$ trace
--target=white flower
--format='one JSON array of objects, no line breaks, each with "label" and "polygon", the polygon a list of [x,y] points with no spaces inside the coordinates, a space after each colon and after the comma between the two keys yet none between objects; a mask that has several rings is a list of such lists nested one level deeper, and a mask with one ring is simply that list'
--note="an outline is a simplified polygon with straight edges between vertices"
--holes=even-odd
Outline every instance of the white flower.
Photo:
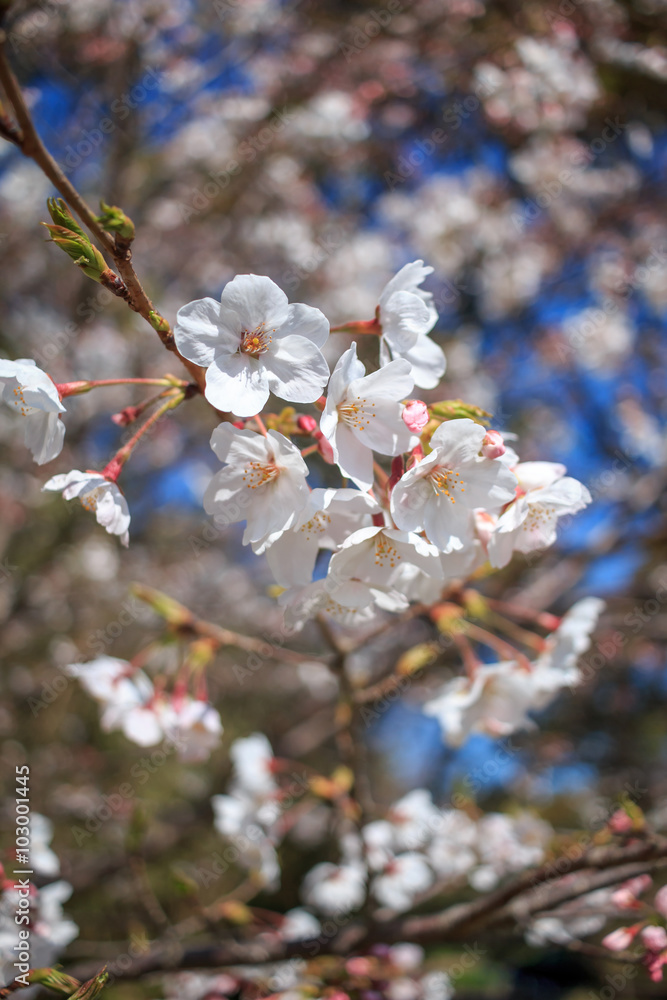
[{"label": "white flower", "polygon": [[133,668],[128,661],[106,656],[101,656],[89,662],[70,664],[64,670],[70,676],[79,679],[82,686],[92,697],[103,703],[116,698],[116,688],[123,678],[127,678],[133,673]]},{"label": "white flower", "polygon": [[274,757],[271,745],[267,737],[261,733],[256,733],[248,737],[235,740],[230,749],[230,756],[234,765],[235,788],[257,800],[261,800],[274,795],[277,791],[278,787],[273,775],[273,765]]},{"label": "white flower", "polygon": [[212,432],[211,447],[220,461],[228,463],[211,481],[204,494],[204,506],[208,514],[217,515],[216,522],[233,523],[245,519],[247,523],[243,538],[243,544],[260,541],[270,534],[289,529],[308,502],[309,490],[306,480],[308,468],[299,451],[285,436],[271,429],[267,436],[247,430],[240,430],[227,423],[222,423]]},{"label": "white flower", "polygon": [[318,309],[302,304],[289,305],[286,294],[268,277],[249,274],[237,276],[225,286],[219,303],[210,297],[194,301],[178,310],[174,334],[178,349],[187,359],[207,369],[205,396],[215,408],[246,417],[253,416],[262,410],[271,392],[289,402],[312,403],[321,396],[329,376],[328,365],[320,350],[328,338],[330,324]]},{"label": "white flower", "polygon": [[[345,627],[352,627],[370,622],[376,615],[376,609],[374,603],[369,603],[363,607],[348,607],[338,601],[328,592],[325,580],[319,579],[301,588],[295,587],[285,591],[278,597],[278,603],[283,607],[285,625],[289,630],[300,631],[308,621],[320,614],[326,614]],[[404,598],[401,607],[407,607],[407,602]]]},{"label": "white flower", "polygon": [[158,718],[165,737],[176,745],[179,758],[188,764],[207,761],[211,752],[218,746],[223,730],[221,719],[216,709],[204,700],[182,697],[161,703],[158,709]]},{"label": "white flower", "polygon": [[527,462],[516,465],[514,469],[519,484],[516,498],[501,514],[488,545],[489,558],[493,567],[500,568],[508,564],[514,551],[527,552],[548,547],[555,542],[557,521],[561,516],[578,512],[591,502],[591,495],[585,486],[577,480],[565,476],[566,469],[563,465],[546,462]]},{"label": "white flower", "polygon": [[263,885],[272,888],[278,888],[280,880],[280,867],[274,845],[278,838],[276,832],[272,827],[266,828],[261,823],[254,803],[239,792],[235,792],[230,795],[217,795],[212,797],[211,802],[214,812],[214,824],[216,829],[236,847],[239,853],[239,864],[259,877]]},{"label": "white flower", "polygon": [[598,619],[606,604],[598,598],[588,597],[579,601],[566,613],[557,629],[546,640],[546,649],[537,662],[549,663],[554,667],[567,671],[575,664],[578,657],[590,647],[590,637],[597,624]]},{"label": "white flower", "polygon": [[53,836],[53,826],[50,820],[38,813],[32,813],[30,819],[30,865],[40,876],[51,877],[60,874],[60,863],[56,854],[49,846]]},{"label": "white flower", "polygon": [[373,450],[385,455],[396,455],[409,449],[412,436],[401,416],[402,409],[401,402],[412,390],[414,382],[408,362],[401,360],[394,361],[366,377],[364,364],[357,358],[355,343],[339,359],[329,382],[327,400],[320,424],[323,434],[331,444],[335,459],[344,475],[350,478],[363,490],[369,490],[373,483]]},{"label": "white flower", "polygon": [[392,825],[394,834],[394,842],[397,849],[408,849],[413,850],[423,846],[440,827],[442,815],[432,801],[431,793],[427,789],[419,788],[408,793],[390,807],[387,816],[388,822]]},{"label": "white flower", "polygon": [[284,919],[279,931],[281,939],[285,941],[301,941],[317,938],[321,933],[321,925],[315,916],[303,908],[294,908],[284,913]]},{"label": "white flower", "polygon": [[415,534],[379,526],[362,528],[350,535],[332,557],[325,583],[328,591],[340,603],[349,607],[362,608],[373,601],[388,610],[406,606],[406,599],[400,592],[400,574],[404,566],[415,566],[426,575],[436,579],[442,579],[442,568],[437,549]]},{"label": "white flower", "polygon": [[374,878],[371,888],[374,895],[380,904],[400,912],[410,908],[418,894],[429,888],[433,884],[434,878],[433,873],[423,855],[413,852],[406,852],[395,857],[389,862],[383,873]]},{"label": "white flower", "polygon": [[74,470],[67,473],[54,476],[45,483],[42,490],[61,491],[65,500],[78,498],[84,508],[95,512],[97,522],[106,529],[108,533],[119,536],[121,543],[127,547],[129,539],[130,514],[126,500],[116,483],[95,472],[83,472]]},{"label": "white flower", "polygon": [[142,671],[133,669],[129,662],[109,657],[99,657],[91,662],[68,665],[66,673],[78,678],[86,691],[100,703],[103,708],[100,724],[105,732],[121,729],[127,738],[141,746],[151,746],[160,742],[164,734],[158,716],[158,707],[155,703],[155,692],[152,682]]},{"label": "white flower", "polygon": [[288,531],[278,532],[252,547],[257,554],[265,552],[269,566],[277,582],[283,586],[303,586],[311,582],[319,548],[335,549],[356,529],[369,520],[369,516],[382,510],[379,505],[370,495],[353,489],[315,489],[310,494],[308,504]]},{"label": "white flower", "polygon": [[25,442],[38,465],[44,464],[56,458],[62,450],[65,428],[58,415],[66,411],[60,400],[57,388],[51,378],[37,367],[33,359],[20,359],[16,361],[0,359],[0,399],[17,410],[26,418],[25,433]]},{"label": "white flower", "polygon": [[450,809],[440,813],[437,833],[428,848],[429,862],[440,877],[454,878],[467,872],[473,867],[477,859],[473,850],[477,837],[477,826],[461,809]]},{"label": "white flower", "polygon": [[433,295],[419,287],[427,275],[433,273],[433,268],[424,266],[423,261],[419,260],[404,266],[384,288],[379,300],[378,317],[382,330],[380,346],[380,362],[383,367],[393,359],[403,358],[411,364],[415,384],[423,388],[434,388],[439,382],[446,368],[446,360],[441,348],[427,336],[437,320],[438,315],[433,304]]},{"label": "white flower", "polygon": [[328,862],[322,862],[314,867],[305,877],[302,889],[303,898],[307,904],[327,915],[346,914],[360,907],[364,902],[366,895],[366,872],[362,865],[355,863],[339,865]]},{"label": "white flower", "polygon": [[493,509],[513,499],[515,494],[516,478],[500,459],[489,459],[479,455],[486,432],[482,426],[467,418],[443,422],[433,434],[430,444],[432,451],[404,474],[392,491],[391,510],[396,526],[407,531],[425,530],[428,540],[446,553],[471,545],[474,540],[473,512],[476,508]]}]

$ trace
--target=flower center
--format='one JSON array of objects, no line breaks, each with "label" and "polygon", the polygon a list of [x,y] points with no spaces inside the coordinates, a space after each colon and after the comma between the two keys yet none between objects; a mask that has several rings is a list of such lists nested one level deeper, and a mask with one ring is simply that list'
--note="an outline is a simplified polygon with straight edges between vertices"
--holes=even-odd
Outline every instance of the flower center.
[{"label": "flower center", "polygon": [[264,323],[261,323],[258,327],[251,331],[245,330],[242,333],[240,348],[241,353],[247,354],[253,357],[258,357],[269,350],[274,330],[267,331]]},{"label": "flower center", "polygon": [[384,567],[387,562],[390,568],[395,567],[398,560],[399,562],[401,557],[396,548],[385,535],[380,533],[376,536],[375,551],[375,565]]},{"label": "flower center", "polygon": [[22,415],[27,416],[34,412],[34,408],[25,403],[23,391],[23,387],[20,386],[13,389],[14,400],[7,400],[16,407],[16,409],[20,410]]},{"label": "flower center", "polygon": [[458,490],[461,494],[465,492],[464,481],[459,473],[453,470],[441,467],[437,467],[428,476],[434,491],[438,496],[443,495],[453,503],[457,502],[453,494]]},{"label": "flower center", "polygon": [[80,497],[80,501],[83,507],[88,511],[95,512],[98,503],[105,491],[104,488],[97,487]]},{"label": "flower center", "polygon": [[251,462],[245,467],[242,479],[247,488],[254,490],[271,482],[279,476],[280,470],[273,462],[267,463]]},{"label": "flower center", "polygon": [[337,406],[337,411],[340,419],[354,430],[362,430],[369,426],[371,418],[375,418],[376,414],[372,412],[375,408],[375,403],[368,404],[366,398],[357,397],[356,401],[347,401]]},{"label": "flower center", "polygon": [[302,525],[299,530],[305,535],[308,541],[312,536],[324,534],[328,526],[331,522],[331,516],[323,511],[317,511],[310,520]]}]

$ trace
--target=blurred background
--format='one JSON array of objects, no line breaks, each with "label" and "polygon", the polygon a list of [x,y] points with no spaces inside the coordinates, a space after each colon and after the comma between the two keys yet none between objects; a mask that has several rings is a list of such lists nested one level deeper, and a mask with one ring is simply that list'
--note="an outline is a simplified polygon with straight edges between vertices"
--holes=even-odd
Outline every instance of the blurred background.
[{"label": "blurred background", "polygon": [[[377,801],[387,804],[414,786],[428,787],[443,804],[472,772],[479,775],[476,800],[484,809],[528,806],[561,830],[594,829],[628,796],[659,824],[667,825],[666,527],[667,267],[665,84],[667,80],[664,0],[502,0],[380,0],[376,3],[257,0],[41,0],[11,5],[5,24],[8,52],[47,147],[88,201],[119,204],[137,225],[134,264],[158,310],[173,322],[179,305],[205,295],[216,297],[236,273],[268,274],[295,300],[320,307],[333,324],[371,318],[382,286],[405,263],[421,257],[436,270],[427,283],[441,316],[434,335],[449,358],[444,386],[423,398],[461,398],[494,413],[493,426],[517,434],[520,457],[561,462],[590,488],[595,503],[560,529],[558,546],[539,558],[521,558],[486,584],[489,594],[561,613],[579,597],[593,593],[609,603],[583,692],[565,696],[544,716],[540,730],[516,737],[517,752],[498,766],[491,741],[475,736],[459,752],[443,747],[438,725],[418,710],[428,681],[381,713],[368,734]],[[171,763],[81,845],[73,832],[126,777],[142,753],[119,734],[102,734],[95,705],[62,673],[66,664],[104,653],[127,657],[161,631],[159,621],[127,591],[132,580],[157,585],[207,619],[257,635],[280,623],[267,568],[240,545],[240,526],[214,531],[200,504],[216,462],[207,445],[215,415],[196,398],[163,423],[134,456],[121,481],[132,512],[131,547],[125,552],[79,507],[39,492],[48,475],[105,465],[126,434],[108,418],[142,394],[122,387],[69,400],[64,453],[45,470],[34,465],[8,408],[0,412],[0,568],[2,773],[8,782],[27,755],[32,768],[32,805],[55,823],[54,846],[75,893],[65,909],[82,931],[66,953],[73,961],[107,956],[156,932],[136,901],[138,856],[170,920],[188,913],[187,867],[219,849],[208,798],[226,786],[229,740],[261,728],[286,757],[309,751],[314,726],[328,717],[331,689],[325,670],[274,665],[239,686],[230,669],[234,655],[220,657],[211,671],[211,695],[223,718],[226,739],[207,767]],[[144,321],[85,277],[44,237],[49,181],[9,143],[0,144],[0,351],[7,358],[31,357],[57,381],[182,373]],[[461,993],[576,998],[604,984],[605,963],[559,955],[555,972],[549,950],[502,944],[459,985]],[[297,905],[298,875],[323,856],[305,843],[288,847],[295,876],[267,906]],[[117,996],[161,996],[159,985],[114,986]],[[314,764],[324,770],[336,762],[330,742],[314,750]],[[397,640],[406,649],[425,636],[418,620]],[[374,649],[375,663],[392,662],[397,641]],[[317,655],[319,636],[306,630],[298,644]],[[659,995],[644,982],[616,995]],[[314,474],[325,485],[331,472],[323,464]],[[338,334],[331,356],[347,344]]]}]

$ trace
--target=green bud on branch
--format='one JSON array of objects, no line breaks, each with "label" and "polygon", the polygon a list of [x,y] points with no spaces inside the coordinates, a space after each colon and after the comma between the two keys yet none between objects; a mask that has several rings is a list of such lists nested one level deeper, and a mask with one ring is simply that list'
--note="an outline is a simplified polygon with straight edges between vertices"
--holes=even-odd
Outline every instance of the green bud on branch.
[{"label": "green bud on branch", "polygon": [[104,201],[100,201],[100,206],[102,213],[96,220],[101,225],[104,230],[116,233],[126,240],[132,240],[135,235],[135,228],[131,219],[117,206],[113,206],[107,205]]},{"label": "green bud on branch", "polygon": [[66,204],[62,198],[49,198],[47,201],[47,206],[54,224],[70,231],[88,242],[87,235],[78,224],[70,212]]},{"label": "green bud on branch", "polygon": [[101,283],[101,275],[108,270],[107,265],[102,255],[90,242],[86,237],[60,225],[51,225],[43,223],[50,233],[54,243],[67,253],[71,260],[89,277],[96,281]]}]

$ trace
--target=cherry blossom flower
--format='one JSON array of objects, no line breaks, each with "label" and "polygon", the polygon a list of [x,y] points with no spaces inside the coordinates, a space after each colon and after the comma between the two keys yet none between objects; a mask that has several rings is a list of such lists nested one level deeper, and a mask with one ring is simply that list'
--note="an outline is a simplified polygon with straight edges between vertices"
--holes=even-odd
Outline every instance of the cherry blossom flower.
[{"label": "cherry blossom flower", "polygon": [[126,548],[129,543],[129,533],[130,515],[126,499],[115,482],[94,471],[81,472],[75,469],[68,473],[56,475],[47,481],[42,488],[43,491],[61,491],[65,500],[78,498],[84,508],[95,512],[97,522],[110,534],[117,535]]},{"label": "cherry blossom flower", "polygon": [[56,854],[49,846],[53,837],[53,823],[40,813],[31,813],[30,822],[30,859],[31,867],[42,877],[52,877],[60,874],[60,863]]},{"label": "cherry blossom flower", "polygon": [[223,730],[221,719],[216,709],[204,700],[191,698],[186,696],[171,699],[161,704],[158,710],[158,719],[165,738],[176,745],[179,758],[186,763],[196,763],[208,760],[211,752],[219,745]]},{"label": "cherry blossom flower", "polygon": [[433,885],[434,875],[424,856],[415,852],[406,852],[392,858],[381,873],[374,878],[371,885],[371,891],[380,904],[399,912],[409,909],[419,894]]},{"label": "cherry blossom flower", "polygon": [[143,671],[134,670],[128,662],[108,657],[101,657],[87,663],[70,664],[67,668],[68,674],[79,679],[87,692],[99,702],[103,709],[101,720],[102,729],[107,732],[120,729],[127,738],[141,746],[151,746],[160,742],[164,735],[158,716],[153,684]]},{"label": "cherry blossom flower", "polygon": [[516,478],[501,460],[484,458],[480,453],[486,432],[482,426],[467,418],[443,422],[433,434],[430,444],[432,451],[406,472],[394,488],[391,498],[391,511],[397,527],[407,531],[425,531],[428,540],[446,553],[461,549],[473,543],[474,534],[473,512],[476,508],[491,509],[498,508],[515,497]]},{"label": "cherry blossom flower", "polygon": [[329,376],[328,365],[320,350],[329,336],[329,323],[318,309],[302,304],[289,305],[286,294],[268,277],[247,274],[237,276],[223,288],[220,304],[210,297],[193,301],[179,309],[174,334],[178,349],[188,360],[207,369],[205,396],[214,407],[246,418],[259,413],[267,402],[270,392],[289,402],[311,403],[320,397]]},{"label": "cherry blossom flower", "polygon": [[420,260],[405,265],[387,284],[380,295],[378,310],[378,320],[382,329],[380,348],[380,361],[382,366],[389,364],[392,359],[402,358],[408,361],[412,368],[415,384],[423,388],[434,388],[440,380],[446,368],[445,357],[440,347],[427,336],[437,321],[438,315],[434,307],[432,294],[420,288],[425,278],[434,271]]},{"label": "cherry blossom flower", "polygon": [[474,849],[477,838],[477,826],[461,809],[450,809],[440,812],[436,833],[427,851],[430,864],[440,878],[455,878],[468,872],[478,862]]},{"label": "cherry blossom flower", "polygon": [[580,511],[591,502],[591,495],[585,486],[577,480],[565,476],[566,469],[563,465],[547,462],[527,462],[516,465],[514,470],[519,482],[516,498],[501,514],[489,543],[489,557],[493,567],[500,568],[508,564],[514,551],[528,552],[548,547],[555,542],[557,521],[560,517]]},{"label": "cherry blossom flower", "polygon": [[480,857],[481,864],[470,872],[468,879],[472,886],[479,891],[487,891],[494,888],[502,876],[539,864],[543,859],[553,835],[553,829],[548,823],[529,813],[525,812],[514,816],[498,813],[487,813],[477,822],[477,851]]},{"label": "cherry blossom flower", "polygon": [[303,586],[310,583],[320,548],[335,549],[356,529],[369,522],[371,514],[380,512],[380,505],[369,495],[353,489],[315,489],[310,493],[308,504],[288,531],[278,532],[252,546],[257,554],[265,553],[270,568],[277,582],[284,586]]},{"label": "cherry blossom flower", "polygon": [[271,745],[267,737],[260,732],[247,737],[235,740],[230,749],[230,757],[234,765],[234,776],[235,788],[242,791],[258,801],[274,796],[278,789],[274,776],[274,757]]},{"label": "cherry blossom flower", "polygon": [[414,381],[409,363],[403,360],[393,361],[374,373],[366,376],[364,364],[357,358],[355,343],[339,359],[331,377],[326,405],[321,418],[321,430],[333,448],[334,457],[343,474],[351,479],[363,490],[369,490],[373,483],[373,450],[385,455],[396,455],[409,449],[412,436],[401,417],[402,408],[401,401],[412,391]]},{"label": "cherry blossom flower", "polygon": [[321,926],[316,917],[304,908],[299,907],[291,909],[285,913],[279,932],[282,940],[287,941],[303,941],[317,938],[321,933]]},{"label": "cherry blossom flower", "polygon": [[442,568],[437,549],[416,534],[383,527],[368,527],[357,530],[347,538],[337,552],[332,556],[326,581],[327,588],[337,601],[349,607],[364,607],[373,600],[383,606],[381,594],[390,595],[392,591],[399,592],[396,583],[403,565],[415,566],[426,575],[438,579],[442,579]]},{"label": "cherry blossom flower", "polygon": [[[377,610],[374,601],[362,607],[349,607],[338,601],[329,591],[325,579],[320,579],[312,582],[304,587],[293,587],[283,592],[278,598],[278,602],[283,608],[285,627],[291,631],[300,631],[308,621],[319,614],[325,614],[343,626],[350,628],[367,623],[376,616]],[[407,607],[408,601],[399,594],[394,600],[402,608]]]},{"label": "cherry blossom flower", "polygon": [[273,752],[267,737],[259,732],[247,737],[235,740],[230,749],[230,755],[234,768],[234,775],[229,794],[213,796],[211,801],[214,811],[216,829],[236,846],[239,852],[239,863],[256,874],[267,887],[278,887],[280,880],[280,868],[275,849],[280,839],[277,821],[280,817],[279,788],[273,776]]},{"label": "cherry blossom flower", "polygon": [[37,464],[42,465],[56,458],[62,450],[65,428],[58,415],[66,410],[61,401],[56,386],[50,377],[38,368],[33,359],[20,359],[16,361],[0,359],[0,399],[25,417],[25,442]]},{"label": "cherry blossom flower", "polygon": [[526,665],[511,661],[479,666],[473,678],[457,677],[445,684],[438,695],[424,706],[425,713],[436,717],[442,726],[445,740],[452,746],[458,746],[475,730],[494,736],[506,735],[518,729],[533,728],[534,724],[527,713],[546,707],[560,690],[577,685],[582,679],[576,664],[577,657],[590,645],[590,634],[604,603],[594,598],[586,598],[574,605],[557,630],[545,640],[545,650],[529,669]]},{"label": "cherry blossom flower", "polygon": [[247,520],[242,544],[261,541],[273,533],[290,528],[309,501],[309,490],[306,480],[308,468],[299,451],[285,436],[271,429],[266,437],[248,430],[240,430],[227,423],[222,423],[214,431],[211,438],[211,446],[217,457],[228,465],[214,476],[204,495],[204,507],[209,514],[216,515],[216,522],[230,523]]},{"label": "cherry blossom flower", "polygon": [[364,866],[356,862],[339,865],[329,862],[322,862],[314,867],[306,876],[302,888],[302,895],[307,904],[327,915],[345,914],[357,909],[362,905],[366,897],[366,872]]}]

